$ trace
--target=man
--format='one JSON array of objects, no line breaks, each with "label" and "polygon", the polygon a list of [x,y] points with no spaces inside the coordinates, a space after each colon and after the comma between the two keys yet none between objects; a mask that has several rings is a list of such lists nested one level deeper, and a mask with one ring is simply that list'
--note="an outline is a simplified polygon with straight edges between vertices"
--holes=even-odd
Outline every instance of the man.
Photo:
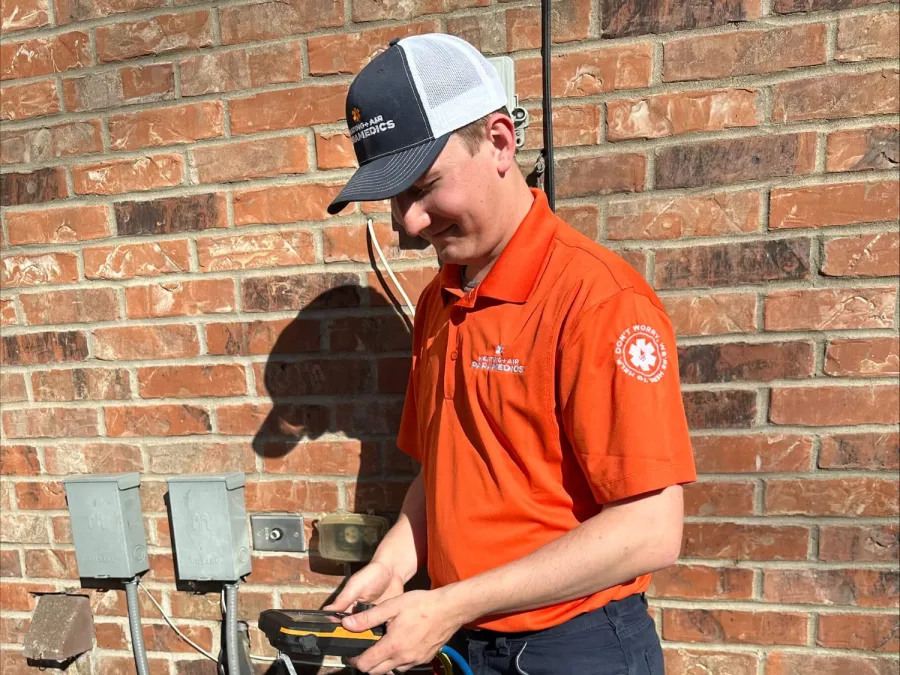
[{"label": "man", "polygon": [[[652,572],[673,564],[680,550],[683,513],[681,485],[696,478],[679,386],[673,330],[660,302],[648,284],[624,260],[570,228],[550,211],[544,193],[529,189],[515,162],[515,133],[497,71],[468,43],[443,34],[395,40],[356,77],[347,96],[347,117],[360,167],[329,209],[335,214],[352,201],[391,198],[393,216],[409,234],[431,242],[444,265],[418,301],[413,342],[413,362],[397,446],[423,464],[409,490],[398,519],[367,566],[350,578],[329,609],[345,611],[359,601],[376,605],[343,620],[346,629],[358,631],[386,622],[387,635],[353,662],[366,673],[402,672],[430,660],[447,641],[462,651],[476,674],[654,675],[664,672],[660,644],[643,595]],[[405,584],[426,561],[433,590],[403,592]]]}]

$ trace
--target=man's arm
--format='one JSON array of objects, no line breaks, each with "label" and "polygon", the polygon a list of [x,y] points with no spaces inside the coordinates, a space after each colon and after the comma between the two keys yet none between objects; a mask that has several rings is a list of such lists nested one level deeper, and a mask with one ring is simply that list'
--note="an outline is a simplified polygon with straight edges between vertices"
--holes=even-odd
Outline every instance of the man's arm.
[{"label": "man's arm", "polygon": [[406,583],[413,577],[424,562],[427,554],[426,513],[424,482],[421,470],[408,489],[397,521],[380,543],[371,561],[384,564]]}]

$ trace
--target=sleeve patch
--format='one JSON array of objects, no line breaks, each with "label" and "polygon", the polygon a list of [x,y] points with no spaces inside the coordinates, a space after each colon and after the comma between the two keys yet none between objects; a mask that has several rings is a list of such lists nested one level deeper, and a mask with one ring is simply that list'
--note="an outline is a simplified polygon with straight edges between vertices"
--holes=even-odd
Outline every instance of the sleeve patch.
[{"label": "sleeve patch", "polygon": [[636,324],[622,331],[616,342],[615,353],[617,366],[627,375],[643,382],[654,383],[659,382],[666,372],[668,365],[668,351],[659,332],[652,327],[644,324]]}]

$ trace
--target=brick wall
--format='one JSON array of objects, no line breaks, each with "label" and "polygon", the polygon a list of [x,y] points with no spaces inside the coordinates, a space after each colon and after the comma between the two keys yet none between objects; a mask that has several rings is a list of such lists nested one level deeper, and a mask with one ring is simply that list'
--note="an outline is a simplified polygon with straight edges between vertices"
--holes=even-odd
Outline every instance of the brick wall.
[{"label": "brick wall", "polygon": [[[19,651],[37,593],[79,587],[61,478],[75,473],[139,471],[152,568],[145,581],[180,626],[203,647],[218,649],[218,597],[176,590],[164,500],[166,476],[182,472],[244,470],[250,512],[286,509],[313,517],[339,510],[390,512],[400,504],[412,467],[392,446],[405,384],[409,338],[369,262],[363,216],[370,213],[403,283],[414,297],[437,269],[430,251],[401,250],[383,204],[366,204],[329,219],[324,210],[355,161],[341,118],[350,77],[391,37],[438,29],[464,36],[489,54],[511,53],[516,60],[517,90],[533,118],[521,164],[530,169],[540,146],[539,12],[534,0],[296,0],[260,3],[147,0],[5,0],[2,11],[2,353],[2,477],[0,481],[0,652],[4,675],[28,671]],[[554,82],[559,212],[581,231],[619,251],[659,289],[680,335],[681,376],[701,480],[688,488],[683,561],[655,577],[653,604],[672,675],[889,675],[898,669],[898,182],[898,16],[896,4],[871,0],[729,0],[717,1],[564,0],[554,4]],[[243,619],[272,606],[318,606],[342,571],[312,557],[259,554],[241,598]],[[98,628],[94,664],[103,674],[131,671],[123,593],[90,592]],[[144,604],[145,632],[154,675],[215,672]],[[254,632],[255,652],[272,654]]]}]

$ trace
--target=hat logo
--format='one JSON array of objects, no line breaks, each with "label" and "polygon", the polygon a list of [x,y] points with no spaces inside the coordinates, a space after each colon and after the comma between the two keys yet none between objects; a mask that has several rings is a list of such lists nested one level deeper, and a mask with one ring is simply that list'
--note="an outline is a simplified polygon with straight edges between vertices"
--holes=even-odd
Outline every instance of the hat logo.
[{"label": "hat logo", "polygon": [[361,113],[359,109],[355,107],[354,107],[351,112],[351,116],[354,122],[359,122],[361,119]]}]

